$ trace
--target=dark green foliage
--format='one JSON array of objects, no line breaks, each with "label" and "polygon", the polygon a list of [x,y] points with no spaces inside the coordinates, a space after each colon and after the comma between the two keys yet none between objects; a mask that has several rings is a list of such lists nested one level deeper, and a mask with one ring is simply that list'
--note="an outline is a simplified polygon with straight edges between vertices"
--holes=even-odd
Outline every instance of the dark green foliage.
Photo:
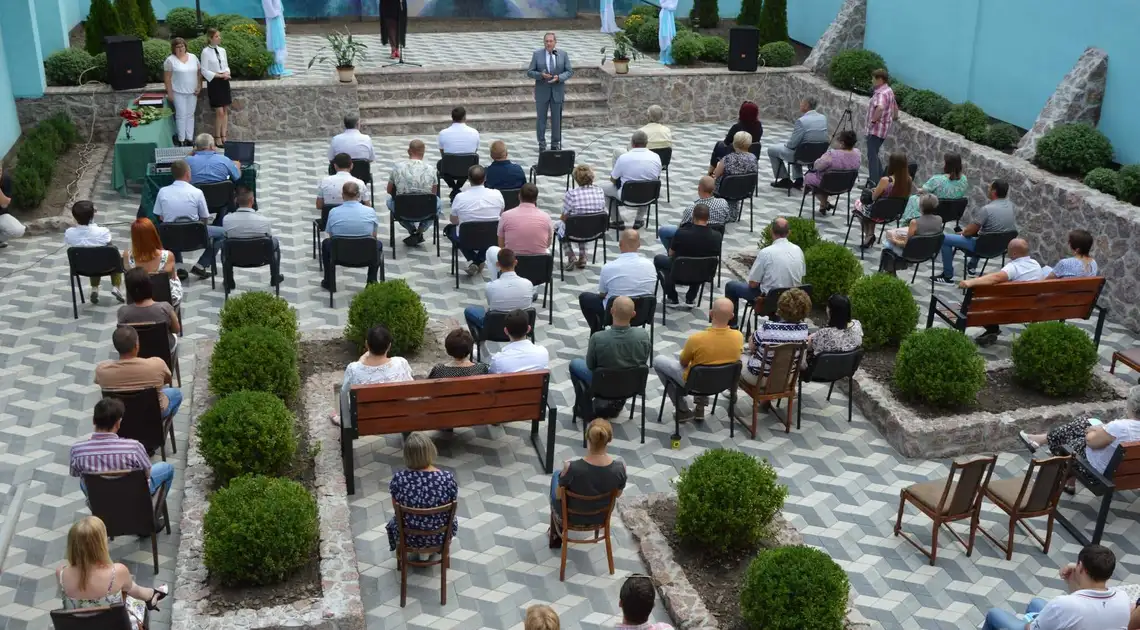
[{"label": "dark green foliage", "polygon": [[700,28],[708,29],[717,27],[719,23],[719,9],[717,0],[695,0],[695,4],[694,8],[697,22]]},{"label": "dark green foliage", "polygon": [[640,50],[646,52],[660,52],[659,37],[659,22],[657,18],[646,18],[643,24],[636,29],[635,33],[631,33],[631,39],[636,47]]},{"label": "dark green foliage", "polygon": [[834,87],[844,90],[855,90],[861,93],[870,94],[872,87],[872,80],[871,73],[878,68],[886,69],[886,65],[882,57],[872,51],[861,50],[847,50],[839,53],[831,62],[828,75],[829,80]]},{"label": "dark green foliage", "polygon": [[860,321],[863,331],[863,347],[873,350],[883,346],[897,347],[901,341],[914,332],[919,316],[919,309],[906,281],[887,274],[877,273],[859,278],[851,289],[850,297],[852,308],[852,317]]},{"label": "dark green foliage", "polygon": [[890,85],[895,95],[896,102],[899,108],[903,110],[903,104],[907,97],[915,92],[916,89],[904,83],[891,79]]},{"label": "dark green foliage", "polygon": [[225,31],[231,26],[243,23],[256,23],[255,21],[242,15],[241,14],[229,14],[203,15],[203,29],[215,28],[220,31]]},{"label": "dark green foliage", "polygon": [[758,24],[761,45],[777,42],[787,42],[788,35],[787,0],[764,0]]},{"label": "dark green foliage", "polygon": [[55,131],[61,142],[63,151],[68,150],[76,144],[80,139],[79,131],[75,124],[67,113],[61,111],[46,119],[41,124],[49,127]]},{"label": "dark green foliage", "polygon": [[37,170],[32,168],[17,168],[12,171],[12,196],[14,205],[22,208],[29,209],[38,207],[46,197],[46,187]]},{"label": "dark green foliage", "polygon": [[94,57],[85,50],[77,48],[65,48],[52,53],[44,62],[45,75],[49,85],[58,86],[73,86],[80,85],[80,78],[87,80],[94,80],[96,72],[91,69],[97,67]]},{"label": "dark green foliage", "polygon": [[[204,34],[187,40],[187,51],[200,59],[202,52],[208,44],[208,40]],[[231,62],[231,69],[236,79],[236,71],[233,70]],[[227,55],[229,55],[228,43],[226,43]]]},{"label": "dark green foliage", "polygon": [[932,124],[939,125],[944,117],[949,113],[953,105],[948,99],[930,90],[918,90],[909,94],[906,101],[901,104],[901,110]]},{"label": "dark green foliage", "polygon": [[413,353],[422,346],[427,318],[427,313],[417,293],[409,287],[405,280],[399,279],[369,285],[353,298],[349,309],[348,320],[344,336],[363,350],[367,332],[374,326],[383,324],[393,336],[393,345],[389,356],[402,356]]},{"label": "dark green foliage", "polygon": [[1022,383],[1031,388],[1050,396],[1066,396],[1082,394],[1086,391],[1092,378],[1092,371],[1098,360],[1098,354],[1094,343],[1088,334],[1075,325],[1060,321],[1029,323],[1022,333],[1015,338],[1012,344],[1012,356],[1015,377]]},{"label": "dark green foliage", "polygon": [[1068,123],[1055,126],[1039,140],[1036,149],[1035,163],[1045,169],[1056,173],[1083,176],[1097,167],[1109,167],[1113,154],[1112,144],[1105,135],[1090,124],[1084,123]]},{"label": "dark green foliage", "polygon": [[728,59],[729,49],[729,43],[725,38],[718,36],[702,36],[702,52],[700,58],[705,61],[720,63],[726,63]]},{"label": "dark green foliage", "polygon": [[1136,205],[1140,205],[1140,164],[1131,164],[1121,168],[1118,175],[1117,186],[1117,195],[1119,200],[1128,203]]},{"label": "dark green foliage", "polygon": [[660,10],[655,6],[643,4],[638,4],[632,8],[629,13],[630,16],[637,15],[642,15],[648,18],[651,17],[655,18],[659,16]]},{"label": "dark green foliage", "polygon": [[954,329],[944,328],[931,328],[912,333],[903,341],[897,355],[894,370],[894,383],[905,397],[939,407],[954,407],[973,404],[986,379],[985,361],[979,353],[976,344],[964,334]]},{"label": "dark green foliage", "polygon": [[983,143],[998,150],[1008,152],[1015,148],[1023,135],[1017,128],[1010,124],[1006,123],[997,123],[989,126]]},{"label": "dark green foliage", "polygon": [[1104,167],[1099,167],[1089,172],[1085,177],[1083,181],[1085,185],[1110,195],[1117,196],[1119,176],[1117,172],[1110,168]]},{"label": "dark green foliage", "polygon": [[677,483],[677,509],[676,532],[686,542],[716,551],[753,548],[768,533],[772,519],[781,510],[787,495],[787,487],[779,484],[774,468],[766,461],[735,450],[711,449],[700,455],[683,472]]},{"label": "dark green foliage", "polygon": [[[815,221],[798,217],[785,217],[789,224],[789,233],[788,240],[797,245],[806,252],[810,248],[820,242],[820,236]],[[771,228],[771,223],[762,230],[761,248],[769,246],[773,240]]]},{"label": "dark green foliage", "polygon": [[950,109],[942,118],[939,124],[946,129],[959,134],[974,142],[983,142],[986,138],[989,121],[988,117],[982,109],[973,103],[968,102],[954,105]]},{"label": "dark green foliage", "polygon": [[107,68],[108,61],[106,52],[93,56],[94,65],[92,70],[83,76],[83,81],[99,81],[104,83],[108,81]]},{"label": "dark green foliage", "polygon": [[137,0],[137,3],[141,19],[146,28],[146,37],[154,37],[157,33],[157,22],[156,15],[153,8],[152,0]]},{"label": "dark green foliage", "polygon": [[[188,40],[197,36],[201,33],[198,26],[197,19],[197,15],[195,9],[191,7],[177,7],[167,12],[165,22],[170,32],[170,37],[181,37]],[[202,17],[204,22],[208,19],[208,15],[203,12]]]},{"label": "dark green foliage", "polygon": [[38,207],[46,197],[46,189],[51,184],[56,163],[60,155],[70,149],[79,139],[79,132],[67,114],[60,112],[46,119],[27,133],[16,154],[16,166],[11,169],[13,202],[15,206],[27,209]]},{"label": "dark green foliage", "polygon": [[92,0],[87,18],[84,25],[85,35],[85,47],[88,53],[95,55],[105,51],[104,37],[121,33],[122,29],[119,16],[110,0]]},{"label": "dark green foliage", "polygon": [[171,56],[171,49],[169,41],[158,39],[149,39],[143,42],[143,55],[144,61],[147,71],[147,78],[148,82],[163,82],[165,73],[163,65],[167,57]]},{"label": "dark green foliage", "polygon": [[217,482],[223,486],[233,478],[246,474],[254,474],[275,476],[285,470],[296,453],[297,442],[294,433],[294,417],[282,401],[271,393],[243,391],[231,394],[217,401],[198,421],[198,435],[203,456],[213,471]]},{"label": "dark green foliage", "polygon": [[133,35],[145,40],[149,35],[149,31],[138,5],[137,0],[115,0],[115,10],[119,17],[122,34]]},{"label": "dark green foliage", "polygon": [[834,294],[848,295],[855,282],[864,274],[859,260],[849,248],[840,244],[828,241],[823,241],[805,251],[806,270],[802,283],[812,285],[812,301],[817,306],[825,305],[829,297]]},{"label": "dark green foliage", "polygon": [[227,586],[273,584],[283,581],[310,560],[316,549],[319,531],[318,509],[316,502],[306,489],[297,482],[286,479],[243,475],[212,495],[203,523],[205,568]]},{"label": "dark green foliage", "polygon": [[285,338],[279,331],[261,326],[251,326],[226,332],[216,343],[212,357],[209,372],[209,387],[211,392],[218,396],[225,396],[238,391],[257,391],[273,393],[287,402],[292,401],[299,389],[299,376],[297,364],[297,352],[295,340]]},{"label": "dark green foliage", "polygon": [[298,337],[296,312],[287,300],[266,292],[249,292],[232,298],[225,302],[219,315],[219,334],[224,335],[226,332],[248,326],[262,326],[276,330],[287,339],[296,340]]},{"label": "dark green foliage", "polygon": [[789,67],[795,64],[795,51],[791,44],[785,41],[776,41],[763,45],[759,51],[759,55],[765,67]]},{"label": "dark green foliage", "polygon": [[675,63],[679,65],[689,65],[698,60],[703,52],[703,45],[702,36],[690,31],[686,32],[678,33],[672,41],[672,53]]},{"label": "dark green foliage", "polygon": [[738,15],[736,21],[739,26],[759,26],[761,19],[763,0],[742,0],[740,13]]},{"label": "dark green foliage", "polygon": [[842,630],[844,626],[849,589],[848,579],[843,569],[824,552],[807,546],[788,546],[762,552],[749,564],[741,594],[741,615],[749,628],[762,628],[766,630]]},{"label": "dark green foliage", "polygon": [[45,185],[50,183],[54,173],[55,163],[63,147],[63,143],[54,129],[41,125],[34,130],[25,140],[17,153],[17,163],[16,170],[28,169],[34,171]]}]

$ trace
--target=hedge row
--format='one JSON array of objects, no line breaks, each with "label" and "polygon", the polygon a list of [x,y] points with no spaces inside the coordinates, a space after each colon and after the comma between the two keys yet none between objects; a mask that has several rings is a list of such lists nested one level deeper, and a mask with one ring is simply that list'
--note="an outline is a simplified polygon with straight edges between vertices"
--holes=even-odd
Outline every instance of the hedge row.
[{"label": "hedge row", "polygon": [[[699,61],[718,63],[727,63],[729,48],[728,42],[724,37],[705,35],[695,32],[683,25],[677,24],[677,33],[672,42],[672,54],[675,65],[690,65]],[[655,7],[640,5],[633,9],[623,24],[623,29],[636,49],[646,53],[660,53],[658,32],[659,28],[658,11]],[[761,47],[759,55],[765,67],[787,67],[795,64],[795,49],[786,41],[772,41]]]},{"label": "hedge row", "polygon": [[17,207],[29,209],[38,207],[46,197],[47,187],[51,184],[57,162],[60,156],[70,150],[80,139],[78,129],[67,113],[61,112],[43,121],[25,135],[25,139],[16,154],[16,163],[11,173],[13,202]]}]

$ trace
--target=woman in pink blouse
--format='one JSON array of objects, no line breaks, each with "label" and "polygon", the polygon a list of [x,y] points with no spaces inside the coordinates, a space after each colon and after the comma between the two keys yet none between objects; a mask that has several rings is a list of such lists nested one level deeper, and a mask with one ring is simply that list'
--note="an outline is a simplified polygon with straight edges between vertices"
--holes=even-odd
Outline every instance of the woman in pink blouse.
[{"label": "woman in pink blouse", "polygon": [[861,162],[861,156],[859,151],[855,146],[858,138],[853,130],[845,130],[837,134],[832,148],[815,162],[811,169],[804,176],[804,183],[806,187],[811,187],[820,207],[820,213],[824,214],[828,210],[834,210],[834,205],[828,203],[828,196],[816,190],[822,181],[823,173],[829,170],[859,170]]}]

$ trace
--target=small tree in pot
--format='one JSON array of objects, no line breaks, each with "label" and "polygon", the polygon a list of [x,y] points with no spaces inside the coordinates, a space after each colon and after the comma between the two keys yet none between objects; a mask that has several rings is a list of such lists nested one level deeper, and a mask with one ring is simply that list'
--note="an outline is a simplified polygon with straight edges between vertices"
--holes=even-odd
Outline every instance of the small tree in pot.
[{"label": "small tree in pot", "polygon": [[[343,32],[335,31],[326,35],[327,45],[318,50],[308,65],[308,69],[317,63],[335,63],[339,80],[346,83],[353,82],[355,61],[367,59],[367,46],[362,41],[354,40],[352,35],[347,29]],[[331,58],[324,54],[326,50],[331,50],[332,54]]]},{"label": "small tree in pot", "polygon": [[629,36],[623,30],[612,34],[613,42],[612,47],[602,47],[601,52],[603,56],[602,63],[604,64],[606,57],[607,50],[612,49],[612,58],[616,74],[627,74],[629,70],[629,61],[639,59],[640,55],[634,46]]}]

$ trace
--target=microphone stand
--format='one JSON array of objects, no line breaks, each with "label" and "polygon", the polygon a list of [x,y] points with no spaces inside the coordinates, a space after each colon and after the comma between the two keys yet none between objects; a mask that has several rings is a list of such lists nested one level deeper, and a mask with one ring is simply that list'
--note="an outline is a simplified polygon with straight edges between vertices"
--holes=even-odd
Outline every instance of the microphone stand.
[{"label": "microphone stand", "polygon": [[392,66],[407,66],[422,67],[422,64],[404,61],[404,46],[400,45],[397,49],[399,53],[399,57],[397,61],[393,61],[383,65],[384,68]]},{"label": "microphone stand", "polygon": [[398,45],[397,50],[399,55],[398,60],[383,65],[382,68],[394,66],[407,66],[422,67],[422,64],[405,61],[404,49],[405,51],[404,41],[407,35],[407,3],[402,1],[401,6],[404,16],[404,32],[400,33],[399,25],[397,28],[397,33]]}]

